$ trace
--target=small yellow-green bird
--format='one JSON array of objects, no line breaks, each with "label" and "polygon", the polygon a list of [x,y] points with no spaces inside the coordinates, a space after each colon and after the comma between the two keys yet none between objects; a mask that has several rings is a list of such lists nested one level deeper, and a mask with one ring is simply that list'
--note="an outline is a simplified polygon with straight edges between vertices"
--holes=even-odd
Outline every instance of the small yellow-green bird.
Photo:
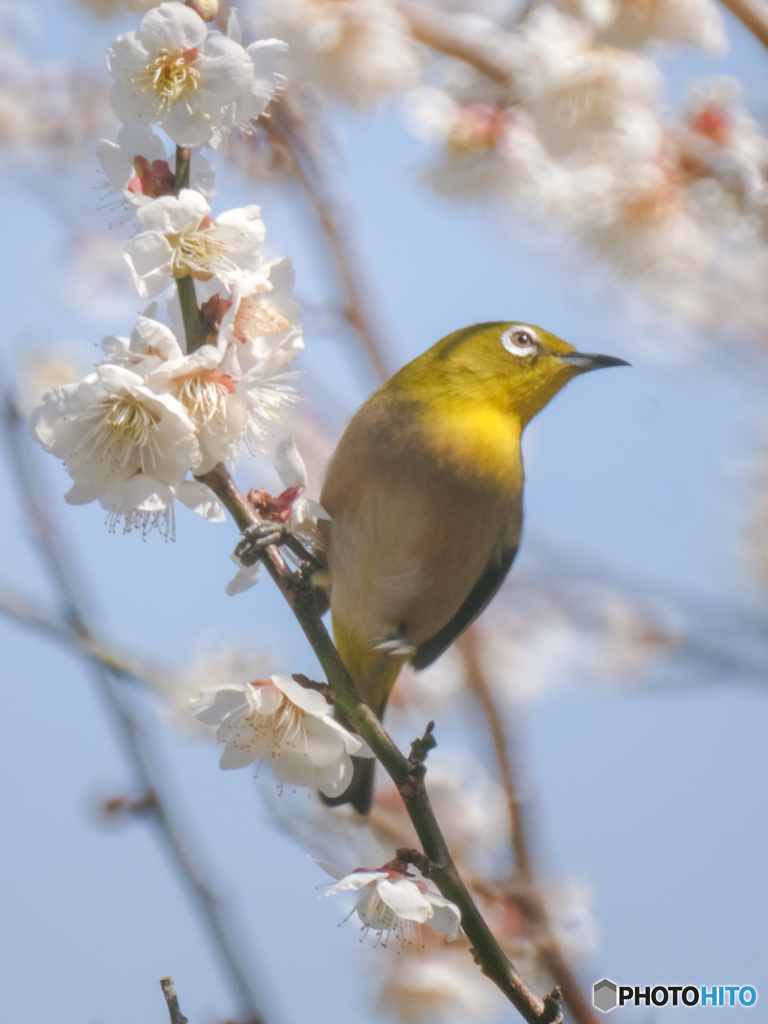
[{"label": "small yellow-green bird", "polygon": [[[440,656],[480,614],[502,584],[518,549],[522,520],[523,467],[520,443],[524,426],[574,376],[595,369],[629,364],[610,356],[580,353],[567,343],[538,327],[516,322],[489,322],[468,327],[449,335],[400,370],[370,397],[351,419],[330,462],[320,502],[332,519],[321,522],[326,548],[333,632],[337,648],[363,698],[381,718],[398,674],[405,661],[422,670]],[[367,813],[372,801],[374,760],[356,759],[354,781],[336,803],[350,802],[361,813]]]}]

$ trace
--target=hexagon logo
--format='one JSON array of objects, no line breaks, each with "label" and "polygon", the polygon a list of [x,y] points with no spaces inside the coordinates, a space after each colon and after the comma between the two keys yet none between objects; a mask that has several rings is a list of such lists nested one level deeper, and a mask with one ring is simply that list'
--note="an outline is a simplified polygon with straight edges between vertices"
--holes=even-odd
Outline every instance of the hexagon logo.
[{"label": "hexagon logo", "polygon": [[605,978],[594,984],[593,991],[593,1002],[594,1006],[604,1012],[608,1012],[617,1006],[617,985],[608,979]]}]

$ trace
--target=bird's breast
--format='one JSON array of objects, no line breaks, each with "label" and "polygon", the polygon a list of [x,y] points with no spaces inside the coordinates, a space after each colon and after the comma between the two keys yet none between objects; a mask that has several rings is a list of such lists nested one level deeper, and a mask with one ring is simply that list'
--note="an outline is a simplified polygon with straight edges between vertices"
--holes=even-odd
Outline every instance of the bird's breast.
[{"label": "bird's breast", "polygon": [[517,492],[522,488],[523,472],[520,450],[520,423],[515,417],[492,406],[476,402],[462,402],[454,400],[426,403],[420,412],[421,424],[425,440],[437,465],[465,481],[476,481],[478,487],[510,493]]},{"label": "bird's breast", "polygon": [[335,619],[367,642],[399,632],[417,646],[451,620],[491,560],[517,546],[520,533],[523,476],[517,425],[494,411],[470,405],[424,408],[411,403],[406,408],[388,409],[386,418],[369,414],[352,421],[330,465],[321,502],[333,519],[325,525],[331,580],[331,605]]}]

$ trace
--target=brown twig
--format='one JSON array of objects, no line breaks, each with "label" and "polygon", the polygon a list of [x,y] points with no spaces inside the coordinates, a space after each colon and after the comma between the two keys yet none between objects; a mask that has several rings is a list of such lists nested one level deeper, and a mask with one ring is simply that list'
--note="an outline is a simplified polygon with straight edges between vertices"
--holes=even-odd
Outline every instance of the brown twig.
[{"label": "brown twig", "polygon": [[153,690],[167,697],[177,692],[177,685],[172,676],[150,662],[137,659],[133,655],[118,649],[93,636],[84,636],[74,630],[71,625],[59,621],[55,615],[42,609],[39,603],[22,594],[5,583],[0,582],[0,611],[20,624],[39,631],[69,646],[74,646],[90,657],[96,659],[112,671],[128,678],[144,682]]},{"label": "brown twig", "polygon": [[463,661],[467,683],[482,708],[488,724],[508,808],[515,873],[513,884],[514,897],[520,908],[540,935],[539,955],[562,994],[564,1004],[578,1024],[598,1024],[597,1019],[585,997],[555,937],[537,879],[529,846],[525,819],[516,782],[514,767],[502,718],[479,660],[477,626],[468,629],[456,644]]},{"label": "brown twig", "polygon": [[516,874],[524,881],[534,876],[520,802],[503,722],[480,663],[478,653],[478,639],[476,627],[470,627],[457,642],[456,646],[462,659],[467,683],[483,709],[492,739],[494,751],[506,799],[510,823],[510,834]]},{"label": "brown twig", "polygon": [[513,76],[509,67],[502,61],[494,57],[488,48],[468,39],[451,24],[451,20],[434,9],[410,4],[401,6],[401,11],[410,24],[412,36],[418,41],[437,51],[467,63],[489,79],[503,86],[513,86]]},{"label": "brown twig", "polygon": [[384,357],[384,347],[370,318],[365,312],[363,298],[364,288],[360,280],[359,261],[352,253],[349,232],[343,225],[338,206],[325,179],[319,162],[305,138],[304,126],[285,96],[273,103],[268,117],[263,117],[259,122],[273,141],[279,144],[289,161],[292,176],[303,190],[314,212],[324,236],[345,296],[344,317],[357,334],[379,380],[383,381],[391,374]]},{"label": "brown twig", "polygon": [[[461,912],[462,926],[473,947],[474,956],[485,974],[496,984],[529,1024],[554,1024],[562,1020],[558,992],[553,992],[543,1000],[530,989],[506,956],[485,922],[458,872],[432,810],[424,781],[425,769],[424,760],[434,741],[431,724],[422,738],[414,742],[410,757],[406,758],[387,734],[378,718],[361,699],[319,615],[309,575],[302,565],[296,573],[290,572],[276,547],[272,545],[260,550],[258,557],[289,604],[320,662],[333,695],[333,701],[366,741],[397,786],[430,865],[430,875],[444,896],[456,904]],[[196,478],[211,489],[228,509],[242,532],[259,527],[263,521],[239,490],[225,466],[218,464],[213,471]]]},{"label": "brown twig", "polygon": [[721,0],[722,4],[751,32],[764,47],[768,48],[768,2],[764,0]]},{"label": "brown twig", "polygon": [[176,991],[174,982],[170,976],[163,978],[159,980],[167,1003],[171,1024],[188,1024],[188,1018],[181,1012]]}]

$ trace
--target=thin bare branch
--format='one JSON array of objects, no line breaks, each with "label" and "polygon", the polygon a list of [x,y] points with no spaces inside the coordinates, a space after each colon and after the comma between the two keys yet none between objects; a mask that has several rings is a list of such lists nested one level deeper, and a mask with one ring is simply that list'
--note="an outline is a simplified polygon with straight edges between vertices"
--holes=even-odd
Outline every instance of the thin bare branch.
[{"label": "thin bare branch", "polygon": [[480,664],[477,647],[478,643],[476,627],[470,627],[457,642],[456,646],[462,659],[467,683],[483,709],[492,739],[496,759],[503,788],[505,793],[510,823],[510,835],[516,873],[524,880],[531,879],[533,872],[523,817],[503,722]]},{"label": "thin bare branch", "polygon": [[166,977],[159,980],[168,1006],[171,1024],[188,1024],[188,1019],[183,1014],[180,1009],[174,982],[171,977]]},{"label": "thin bare branch", "polygon": [[531,854],[525,818],[516,782],[513,762],[502,717],[484,673],[478,655],[478,636],[476,627],[470,627],[456,644],[464,664],[466,680],[484,712],[491,735],[502,784],[505,792],[510,820],[511,840],[515,862],[514,894],[516,900],[540,937],[538,953],[561,992],[564,1004],[577,1024],[598,1024],[595,1014],[584,996],[556,939],[539,886]]},{"label": "thin bare branch", "polygon": [[292,175],[304,192],[314,212],[323,233],[345,296],[344,317],[357,334],[379,380],[384,381],[390,374],[384,354],[385,348],[370,315],[366,312],[363,297],[365,289],[360,278],[359,259],[353,253],[349,229],[344,226],[336,201],[326,180],[320,163],[304,136],[306,128],[291,107],[287,97],[282,97],[271,106],[270,116],[262,118],[259,122],[273,141],[278,143],[289,160]]},{"label": "thin bare branch", "polygon": [[433,49],[466,63],[494,82],[504,86],[511,86],[513,82],[512,72],[506,64],[492,53],[490,49],[470,40],[455,27],[450,18],[433,8],[408,3],[401,6],[401,11],[410,23],[412,35],[416,40]]},{"label": "thin bare branch", "polygon": [[118,680],[118,673],[98,654],[86,649],[98,641],[90,622],[81,582],[74,570],[75,563],[49,513],[50,503],[45,496],[33,459],[28,431],[10,393],[7,389],[2,399],[2,414],[7,446],[37,548],[49,571],[62,607],[62,613],[71,631],[83,638],[83,653],[90,665],[94,682],[122,741],[126,757],[133,771],[135,791],[147,800],[150,811],[146,818],[153,821],[171,859],[197,906],[216,953],[251,1024],[263,1024],[264,1020],[250,975],[240,952],[244,944],[208,879],[186,835],[182,834],[173,800],[170,796],[168,779],[159,766],[151,742],[148,724],[137,716],[127,690]]},{"label": "thin bare branch", "polygon": [[768,48],[768,2],[764,0],[721,0],[722,4],[749,30],[764,47]]},{"label": "thin bare branch", "polygon": [[[333,695],[333,702],[366,741],[396,785],[421,842],[431,877],[445,897],[459,906],[463,928],[471,943],[475,959],[487,976],[496,984],[529,1024],[558,1024],[562,1019],[557,991],[542,999],[531,990],[504,953],[484,920],[459,874],[434,815],[424,782],[426,754],[434,743],[430,724],[423,738],[414,742],[410,757],[406,757],[393,742],[374,713],[361,699],[319,615],[309,573],[303,565],[295,574],[289,570],[276,547],[271,545],[258,552],[258,557],[289,604],[320,662]],[[239,490],[226,467],[220,463],[211,472],[196,478],[213,490],[232,515],[238,527],[245,533],[263,522]]]},{"label": "thin bare branch", "polygon": [[54,614],[44,610],[34,601],[0,580],[0,611],[21,624],[39,631],[68,646],[73,646],[118,674],[147,684],[152,690],[167,696],[172,696],[177,688],[173,677],[154,664],[137,658],[95,637],[82,635],[70,626],[58,620]]}]

